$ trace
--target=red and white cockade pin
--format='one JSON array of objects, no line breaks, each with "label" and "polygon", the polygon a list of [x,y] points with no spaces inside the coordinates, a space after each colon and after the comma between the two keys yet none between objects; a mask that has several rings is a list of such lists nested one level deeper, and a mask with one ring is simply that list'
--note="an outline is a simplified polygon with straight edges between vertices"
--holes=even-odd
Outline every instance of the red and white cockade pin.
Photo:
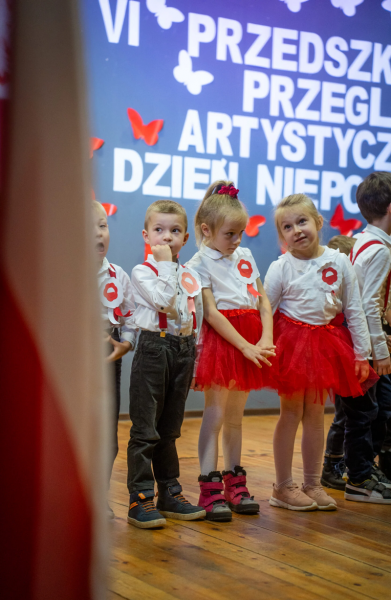
[{"label": "red and white cockade pin", "polygon": [[114,309],[120,306],[123,300],[123,291],[121,283],[118,279],[113,277],[108,277],[110,278],[104,280],[100,287],[100,298],[102,303],[105,307]]},{"label": "red and white cockade pin", "polygon": [[184,266],[180,266],[179,285],[183,293],[180,309],[184,311],[185,304],[187,303],[188,312],[195,314],[195,306],[194,299],[201,291],[201,282],[198,273],[192,269],[188,267]]},{"label": "red and white cockade pin", "polygon": [[236,276],[245,286],[243,291],[244,293],[248,292],[256,298],[261,295],[254,286],[254,283],[256,283],[257,275],[257,269],[253,258],[250,254],[250,256],[246,256],[246,258],[240,257],[236,260],[234,267],[234,271]]}]

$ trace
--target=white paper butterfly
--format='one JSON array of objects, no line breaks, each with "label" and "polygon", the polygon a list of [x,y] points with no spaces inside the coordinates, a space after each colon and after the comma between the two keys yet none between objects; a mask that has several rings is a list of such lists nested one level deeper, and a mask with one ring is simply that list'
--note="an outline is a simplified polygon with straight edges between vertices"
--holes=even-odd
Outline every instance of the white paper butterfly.
[{"label": "white paper butterfly", "polygon": [[341,8],[345,15],[346,16],[350,17],[355,15],[356,13],[356,7],[364,2],[364,0],[331,0],[331,4],[335,7],[337,8]]},{"label": "white paper butterfly", "polygon": [[214,76],[210,73],[202,70],[196,71],[192,71],[192,60],[187,51],[181,50],[179,53],[178,60],[179,64],[174,68],[173,72],[175,79],[179,82],[184,84],[189,92],[194,95],[200,94],[202,90],[202,86],[210,83],[214,80]]},{"label": "white paper butterfly", "polygon": [[384,0],[381,5],[383,9],[387,10],[391,12],[391,0]]},{"label": "white paper butterfly", "polygon": [[157,18],[158,23],[161,28],[166,29],[170,29],[173,22],[181,22],[186,18],[181,11],[175,8],[166,6],[166,0],[147,0],[146,3],[148,10],[153,13]]},{"label": "white paper butterfly", "polygon": [[301,8],[301,4],[309,0],[280,0],[283,1],[287,4],[288,9],[292,12],[299,12]]}]

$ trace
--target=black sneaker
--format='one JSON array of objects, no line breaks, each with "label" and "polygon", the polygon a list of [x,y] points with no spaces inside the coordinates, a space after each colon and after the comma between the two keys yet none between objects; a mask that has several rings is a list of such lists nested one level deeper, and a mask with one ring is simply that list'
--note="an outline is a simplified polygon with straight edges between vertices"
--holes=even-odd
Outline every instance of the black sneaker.
[{"label": "black sneaker", "polygon": [[190,521],[205,517],[206,512],[202,507],[191,505],[189,501],[182,495],[182,486],[178,484],[167,488],[159,486],[158,491],[157,510],[163,515],[168,518]]},{"label": "black sneaker", "polygon": [[358,502],[363,502],[381,504],[391,504],[391,490],[387,488],[376,480],[373,475],[362,483],[354,484],[348,479],[344,495],[345,499]]},{"label": "black sneaker", "polygon": [[382,484],[387,488],[391,489],[391,482],[376,463],[374,463],[372,470],[372,475],[378,482]]},{"label": "black sneaker", "polygon": [[346,482],[343,478],[344,473],[345,469],[345,464],[344,457],[337,457],[325,456],[321,479],[321,484],[325,487],[340,490],[345,490]]},{"label": "black sneaker", "polygon": [[391,448],[385,450],[381,450],[380,454],[379,455],[379,466],[381,470],[388,479],[391,479]]},{"label": "black sneaker", "polygon": [[164,526],[167,523],[165,519],[156,508],[153,500],[155,495],[154,490],[147,490],[142,492],[134,492],[130,495],[128,516],[127,519],[128,523],[140,528],[155,528]]}]

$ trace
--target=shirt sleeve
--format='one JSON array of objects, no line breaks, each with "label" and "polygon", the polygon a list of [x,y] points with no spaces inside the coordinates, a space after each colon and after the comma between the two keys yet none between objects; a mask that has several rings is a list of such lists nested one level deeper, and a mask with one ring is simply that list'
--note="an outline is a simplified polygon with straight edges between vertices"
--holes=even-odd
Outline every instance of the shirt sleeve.
[{"label": "shirt sleeve", "polygon": [[199,274],[201,281],[202,288],[212,288],[211,275],[210,269],[209,269],[205,259],[198,253],[191,259],[186,264],[187,266],[195,270]]},{"label": "shirt sleeve", "polygon": [[137,304],[153,309],[159,312],[170,312],[175,308],[177,293],[177,267],[176,263],[165,261],[161,261],[157,264],[158,274],[157,276],[152,269],[144,265],[138,265],[132,271],[131,283],[134,289]]},{"label": "shirt sleeve", "polygon": [[135,346],[137,335],[137,328],[135,328],[133,321],[133,314],[135,310],[135,305],[132,288],[129,276],[125,271],[121,270],[121,281],[123,289],[124,297],[123,301],[120,306],[122,314],[125,315],[130,312],[129,316],[123,318],[123,323],[121,326],[121,331],[120,342],[128,341],[133,349]]},{"label": "shirt sleeve", "polygon": [[383,311],[382,298],[382,289],[391,267],[389,250],[385,247],[380,247],[378,251],[367,260],[363,261],[361,267],[363,279],[362,298],[362,305],[367,321],[371,342],[373,358],[379,360],[387,358],[389,354],[386,335],[382,328],[381,315]]},{"label": "shirt sleeve", "polygon": [[266,274],[264,282],[264,288],[271,305],[273,313],[274,314],[278,307],[281,299],[283,289],[282,282],[282,268],[281,261],[274,261],[270,266]]},{"label": "shirt sleeve", "polygon": [[366,320],[361,301],[359,287],[355,271],[346,255],[341,254],[343,274],[342,291],[342,306],[344,314],[348,323],[349,330],[352,338],[354,349],[356,360],[364,360],[371,356],[371,344]]}]

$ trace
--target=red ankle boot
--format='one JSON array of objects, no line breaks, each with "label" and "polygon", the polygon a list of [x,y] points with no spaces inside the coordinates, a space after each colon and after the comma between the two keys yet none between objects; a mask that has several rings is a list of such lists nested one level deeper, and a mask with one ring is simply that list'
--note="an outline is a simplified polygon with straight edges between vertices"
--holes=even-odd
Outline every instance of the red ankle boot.
[{"label": "red ankle boot", "polygon": [[211,472],[206,476],[200,475],[198,479],[200,487],[200,495],[198,505],[206,510],[206,520],[224,522],[232,520],[232,513],[226,502],[222,493],[224,489],[224,486],[222,482],[222,473],[215,471],[215,472]]},{"label": "red ankle boot", "polygon": [[254,496],[250,497],[250,494],[246,486],[246,472],[241,466],[235,466],[233,471],[223,471],[223,476],[225,489],[224,494],[229,507],[233,511],[240,514],[255,514],[259,512],[259,504],[254,501]]}]

